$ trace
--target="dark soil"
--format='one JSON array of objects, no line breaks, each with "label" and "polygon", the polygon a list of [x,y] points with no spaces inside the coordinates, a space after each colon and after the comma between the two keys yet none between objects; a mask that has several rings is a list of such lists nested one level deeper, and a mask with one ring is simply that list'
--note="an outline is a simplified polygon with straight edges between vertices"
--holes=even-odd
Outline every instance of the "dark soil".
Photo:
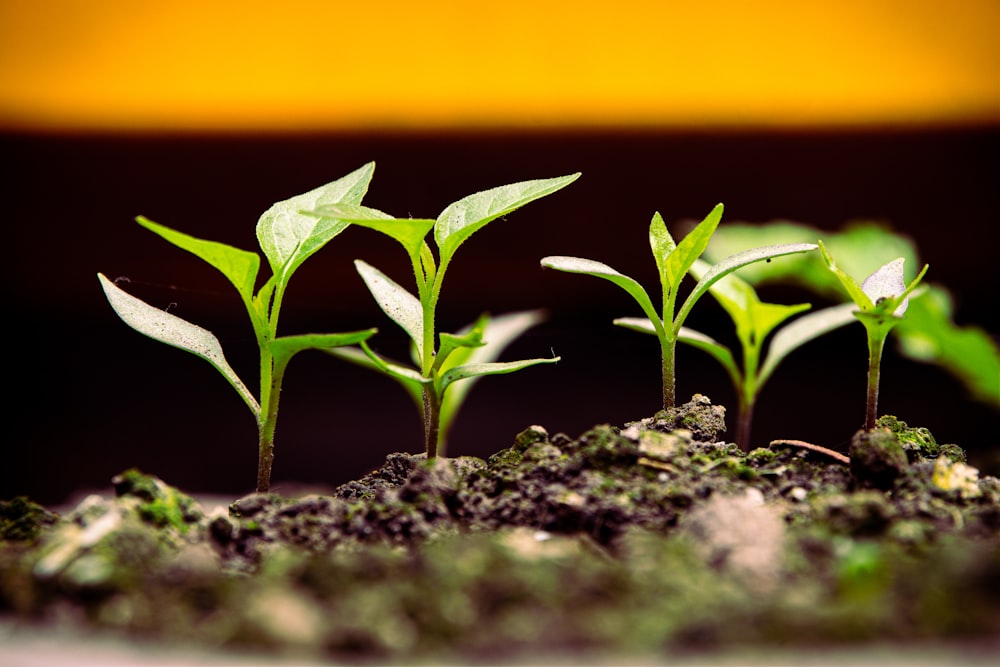
[{"label": "dark soil", "polygon": [[931,434],[888,417],[880,420],[881,431],[855,436],[849,464],[794,442],[746,452],[718,440],[725,412],[698,395],[682,408],[621,427],[598,426],[576,439],[535,426],[520,433],[511,447],[488,458],[426,459],[393,453],[380,469],[324,495],[252,494],[224,509],[206,507],[157,479],[131,470],[114,479],[116,498],[89,497],[62,517],[20,498],[0,505],[0,614],[20,628],[100,628],[134,638],[267,650],[353,660],[514,659],[525,656],[656,656],[729,647],[845,646],[871,642],[987,642],[1000,635],[1000,482],[966,465],[960,447],[937,444]]}]

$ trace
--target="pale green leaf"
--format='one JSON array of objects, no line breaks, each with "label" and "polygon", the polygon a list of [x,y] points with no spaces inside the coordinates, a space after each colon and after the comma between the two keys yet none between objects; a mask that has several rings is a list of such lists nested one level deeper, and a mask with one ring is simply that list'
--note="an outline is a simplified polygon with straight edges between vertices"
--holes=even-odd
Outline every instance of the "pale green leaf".
[{"label": "pale green leaf", "polygon": [[169,242],[197,256],[221,272],[235,286],[245,303],[249,304],[252,297],[261,258],[255,253],[239,249],[226,244],[197,238],[177,231],[140,216],[135,220],[145,228],[157,234]]},{"label": "pale green leaf", "polygon": [[361,260],[355,260],[355,266],[381,309],[406,332],[417,347],[419,359],[423,357],[423,311],[420,301],[404,288],[374,267]]},{"label": "pale green leaf", "polygon": [[447,264],[461,243],[488,223],[529,203],[562,189],[577,179],[581,174],[574,174],[555,178],[525,181],[494,188],[467,196],[451,204],[443,210],[437,219],[434,228],[434,236],[441,255],[442,266]]},{"label": "pale green leaf", "polygon": [[548,256],[541,260],[541,266],[569,273],[588,275],[605,279],[619,286],[632,296],[652,322],[659,322],[660,319],[648,295],[644,289],[638,282],[607,265],[593,260],[566,256]]},{"label": "pale green leaf", "polygon": [[435,224],[435,220],[429,219],[397,218],[372,208],[354,204],[345,204],[318,206],[311,214],[334,219],[375,230],[394,239],[402,245],[411,258],[418,258],[425,238]]},{"label": "pale green leaf", "polygon": [[268,260],[273,273],[283,275],[286,282],[299,265],[347,227],[348,223],[330,218],[322,218],[303,213],[324,205],[341,204],[359,204],[366,192],[374,170],[374,163],[370,163],[337,180],[286,200],[275,203],[260,217],[257,226],[257,235],[260,246]]},{"label": "pale green leaf", "polygon": [[659,212],[655,212],[651,220],[649,231],[649,239],[650,247],[656,263],[661,284],[667,284],[666,269],[666,258],[676,249],[676,244],[666,227],[664,220]]},{"label": "pale green leaf", "polygon": [[256,417],[261,411],[258,402],[226,360],[220,342],[211,332],[176,316],[154,307],[122,290],[99,272],[98,277],[109,303],[123,321],[137,331],[153,339],[189,352],[206,360],[219,371],[241,396]]},{"label": "pale green leaf", "polygon": [[506,362],[479,363],[460,365],[449,370],[441,376],[439,392],[443,392],[451,384],[463,379],[489,375],[508,374],[531,366],[558,362],[561,357],[552,357]]}]

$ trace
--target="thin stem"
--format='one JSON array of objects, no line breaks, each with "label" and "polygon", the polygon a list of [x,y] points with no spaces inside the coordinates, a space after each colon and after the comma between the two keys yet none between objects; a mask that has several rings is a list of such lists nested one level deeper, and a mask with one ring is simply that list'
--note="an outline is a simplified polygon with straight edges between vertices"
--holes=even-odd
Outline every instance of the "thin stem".
[{"label": "thin stem", "polygon": [[750,441],[750,436],[754,410],[755,405],[753,400],[741,399],[739,408],[736,433],[736,443],[742,451],[749,451]]},{"label": "thin stem", "polygon": [[440,411],[441,403],[435,387],[431,383],[423,385],[423,403],[425,450],[427,458],[431,459],[439,456],[440,418]]},{"label": "thin stem", "polygon": [[879,387],[880,365],[885,338],[884,336],[874,336],[869,334],[869,360],[866,407],[865,431],[873,431],[876,424]]},{"label": "thin stem", "polygon": [[666,410],[674,407],[676,403],[675,388],[675,354],[676,338],[667,339],[665,335],[661,340],[662,377],[663,409]]},{"label": "thin stem", "polygon": [[261,355],[262,371],[262,393],[261,412],[258,419],[259,449],[257,492],[268,492],[270,485],[270,479],[274,456],[274,439],[281,386],[285,368],[285,364],[275,364],[270,351],[264,348]]}]

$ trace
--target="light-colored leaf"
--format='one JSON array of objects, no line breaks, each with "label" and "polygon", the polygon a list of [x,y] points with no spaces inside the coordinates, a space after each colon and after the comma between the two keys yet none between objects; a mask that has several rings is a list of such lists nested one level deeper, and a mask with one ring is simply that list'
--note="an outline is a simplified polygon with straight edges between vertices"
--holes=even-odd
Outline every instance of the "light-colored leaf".
[{"label": "light-colored leaf", "polygon": [[404,288],[374,267],[361,260],[355,260],[355,266],[381,309],[406,332],[417,347],[419,358],[423,358],[423,311],[420,301]]},{"label": "light-colored leaf", "polygon": [[435,219],[398,218],[369,207],[344,203],[317,207],[311,214],[334,219],[375,230],[394,239],[402,245],[411,258],[418,258],[425,238],[435,224]]},{"label": "light-colored leaf", "polygon": [[649,231],[649,239],[650,247],[656,263],[661,284],[667,284],[666,269],[666,258],[676,249],[676,244],[666,227],[664,220],[659,212],[655,212],[651,220]]},{"label": "light-colored leaf", "polygon": [[606,279],[622,288],[635,299],[650,320],[660,322],[660,317],[643,287],[636,281],[605,264],[592,260],[566,256],[548,256],[541,260],[541,266],[569,273],[583,274]]},{"label": "light-colored leaf", "polygon": [[494,188],[467,196],[451,204],[443,210],[437,219],[434,228],[435,240],[440,252],[441,265],[447,264],[460,244],[488,223],[529,203],[560,190],[579,178],[580,174],[576,173],[562,177],[525,181]]},{"label": "light-colored leaf", "polygon": [[[899,297],[906,289],[906,283],[904,277],[904,258],[897,258],[887,263],[868,276],[861,284],[861,289],[873,303],[877,304],[885,299]],[[902,316],[908,306],[908,298],[904,300],[893,312],[896,317]]]},{"label": "light-colored leaf", "polygon": [[260,405],[226,360],[220,342],[211,332],[176,316],[154,307],[120,289],[100,272],[98,277],[109,303],[123,321],[137,331],[153,339],[189,352],[206,360],[220,372],[240,395],[256,417],[260,412]]},{"label": "light-colored leaf", "polygon": [[268,260],[274,274],[283,274],[285,282],[299,265],[347,227],[348,223],[331,218],[323,218],[301,213],[324,205],[341,204],[359,204],[366,192],[374,170],[374,163],[369,163],[337,180],[286,200],[275,203],[260,217],[257,226],[257,235],[260,246]]},{"label": "light-colored leaf", "polygon": [[169,242],[197,256],[221,272],[236,288],[247,305],[251,301],[260,263],[260,257],[256,253],[245,251],[223,243],[196,238],[139,216],[135,219],[140,225],[162,237]]},{"label": "light-colored leaf", "polygon": [[475,377],[511,373],[535,365],[554,363],[559,361],[561,357],[552,357],[506,362],[495,362],[468,364],[455,367],[443,374],[440,380],[440,392],[444,391],[449,385],[460,380]]}]

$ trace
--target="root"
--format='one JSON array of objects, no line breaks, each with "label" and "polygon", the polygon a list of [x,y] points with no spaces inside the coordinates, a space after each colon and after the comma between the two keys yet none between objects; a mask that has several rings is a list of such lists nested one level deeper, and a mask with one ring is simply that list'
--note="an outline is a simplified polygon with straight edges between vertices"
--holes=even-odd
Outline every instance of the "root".
[{"label": "root", "polygon": [[783,445],[802,448],[826,455],[845,465],[850,465],[850,459],[845,455],[828,448],[799,440],[794,440],[781,439],[771,441],[770,446]]}]

